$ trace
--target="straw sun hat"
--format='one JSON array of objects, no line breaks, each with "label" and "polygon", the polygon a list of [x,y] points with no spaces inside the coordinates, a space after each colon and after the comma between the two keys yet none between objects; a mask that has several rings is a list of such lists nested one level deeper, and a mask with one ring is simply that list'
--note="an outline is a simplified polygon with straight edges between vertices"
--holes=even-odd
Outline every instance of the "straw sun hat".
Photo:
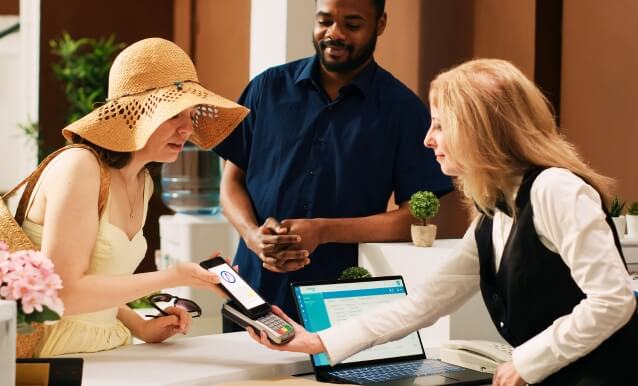
[{"label": "straw sun hat", "polygon": [[115,59],[109,74],[108,98],[106,103],[63,129],[62,134],[70,141],[72,132],[105,149],[121,152],[132,152],[144,147],[152,133],[165,121],[188,108],[195,107],[195,111],[191,118],[194,130],[189,140],[205,150],[216,145],[226,138],[248,113],[248,109],[218,95],[206,89],[200,85],[194,65],[186,53],[174,43],[160,38],[149,38],[137,42],[123,50]]}]

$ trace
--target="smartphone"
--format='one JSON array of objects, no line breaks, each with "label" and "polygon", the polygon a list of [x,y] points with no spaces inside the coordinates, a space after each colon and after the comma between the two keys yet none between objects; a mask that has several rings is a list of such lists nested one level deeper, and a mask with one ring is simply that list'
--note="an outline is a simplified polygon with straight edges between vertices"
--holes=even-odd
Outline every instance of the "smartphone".
[{"label": "smartphone", "polygon": [[200,262],[201,266],[209,271],[217,274],[220,278],[220,286],[233,302],[225,304],[222,309],[222,315],[243,327],[251,326],[259,332],[265,332],[271,341],[278,344],[284,343],[293,338],[295,333],[293,326],[271,312],[271,305],[260,296],[250,286],[222,257],[216,257]]}]

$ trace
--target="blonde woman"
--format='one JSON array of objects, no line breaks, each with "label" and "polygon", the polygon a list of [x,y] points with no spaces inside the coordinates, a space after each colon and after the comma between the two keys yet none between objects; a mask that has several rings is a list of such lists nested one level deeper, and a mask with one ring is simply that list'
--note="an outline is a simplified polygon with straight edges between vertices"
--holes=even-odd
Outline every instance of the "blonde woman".
[{"label": "blonde woman", "polygon": [[493,379],[493,385],[521,386],[527,384],[554,385],[638,385],[638,373],[634,371],[630,353],[638,343],[638,323],[636,303],[615,230],[604,208],[608,199],[611,180],[597,173],[584,163],[571,145],[559,133],[547,101],[537,87],[516,68],[506,61],[485,59],[468,62],[441,74],[432,82],[429,99],[432,113],[432,124],[425,139],[425,145],[433,149],[444,173],[457,178],[458,187],[464,192],[476,215],[451,261],[425,281],[420,290],[384,309],[316,333],[310,333],[297,326],[296,338],[285,346],[272,346],[265,337],[252,336],[263,344],[276,349],[314,353],[326,352],[334,365],[363,348],[400,338],[415,330],[432,324],[440,317],[454,311],[479,288],[496,328],[514,348],[512,361],[498,367]]},{"label": "blonde woman", "polygon": [[[65,306],[65,314],[58,323],[45,327],[45,334],[37,354],[42,356],[101,351],[129,343],[132,334],[147,342],[160,342],[177,333],[187,332],[190,324],[190,315],[178,307],[169,307],[157,318],[144,320],[126,306],[127,302],[164,288],[187,286],[206,288],[217,292],[218,277],[193,263],[182,263],[163,271],[138,274],[132,274],[146,253],[147,244],[142,231],[153,186],[146,165],[152,162],[174,162],[188,140],[207,150],[226,137],[246,115],[248,110],[207,90],[199,84],[196,71],[188,55],[172,42],[157,38],[141,40],[122,51],[115,60],[109,75],[108,101],[94,111],[63,129],[62,133],[70,142],[83,144],[93,149],[97,157],[88,149],[70,149],[64,151],[46,166],[34,189],[23,224],[24,231],[55,264],[56,271],[62,278],[64,287],[60,294]],[[104,207],[100,214],[98,207],[101,183],[105,178],[110,180]]]}]

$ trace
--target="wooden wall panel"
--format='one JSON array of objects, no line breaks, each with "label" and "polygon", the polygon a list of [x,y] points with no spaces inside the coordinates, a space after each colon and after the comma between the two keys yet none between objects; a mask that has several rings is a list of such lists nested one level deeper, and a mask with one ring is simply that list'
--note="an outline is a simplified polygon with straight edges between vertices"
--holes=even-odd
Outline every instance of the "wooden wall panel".
[{"label": "wooden wall panel", "polygon": [[638,26],[635,22],[635,17],[638,13],[638,3],[634,0],[622,0],[603,2],[595,0],[564,0],[562,88],[561,103],[561,114],[562,126],[568,138],[575,143],[587,161],[600,172],[618,179],[617,193],[620,197],[632,201],[638,201],[638,150],[638,113],[636,91],[638,87],[638,48],[635,37],[638,33]]}]

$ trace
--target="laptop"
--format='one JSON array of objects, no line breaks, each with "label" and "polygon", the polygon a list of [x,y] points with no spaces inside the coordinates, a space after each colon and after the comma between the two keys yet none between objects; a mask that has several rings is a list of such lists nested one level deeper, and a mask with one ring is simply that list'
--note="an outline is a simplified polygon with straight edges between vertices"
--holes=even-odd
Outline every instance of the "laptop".
[{"label": "laptop", "polygon": [[[399,340],[372,347],[358,353],[334,366],[330,366],[326,353],[311,355],[311,360],[317,380],[326,382],[401,386],[406,385],[476,385],[491,384],[492,375],[445,363],[438,360],[427,360],[418,330]],[[402,276],[386,276],[373,278],[332,281],[299,282],[290,284],[300,319],[306,329],[312,332],[323,330],[346,319],[358,316],[374,308],[408,295]]]}]

